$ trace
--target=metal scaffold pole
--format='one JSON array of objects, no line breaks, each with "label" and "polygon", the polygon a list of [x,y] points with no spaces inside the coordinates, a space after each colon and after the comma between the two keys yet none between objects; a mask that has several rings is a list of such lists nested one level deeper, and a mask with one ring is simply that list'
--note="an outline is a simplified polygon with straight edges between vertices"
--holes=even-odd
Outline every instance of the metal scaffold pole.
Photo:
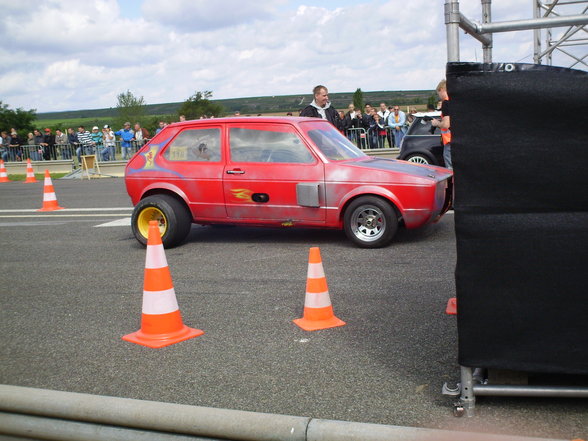
[{"label": "metal scaffold pole", "polygon": [[[588,67],[588,54],[578,54],[578,48],[582,46],[588,46],[588,0],[550,0],[549,4],[541,0],[532,0],[534,18],[530,19],[506,21],[502,22],[492,22],[492,16],[491,12],[492,0],[481,0],[482,12],[482,22],[472,20],[460,13],[459,0],[445,0],[445,19],[447,39],[447,62],[460,61],[459,28],[482,43],[485,63],[492,63],[493,34],[498,33],[528,30],[533,30],[533,59],[535,64],[551,64],[553,53],[557,52],[573,59],[573,63],[569,67],[580,65]],[[566,28],[559,37],[552,38],[554,28]],[[562,8],[584,7],[573,14],[564,14],[570,10]],[[546,29],[545,33],[547,40],[543,49],[541,29]]]},{"label": "metal scaffold pole", "polygon": [[459,4],[458,0],[445,0],[445,17],[447,40],[447,61],[450,62],[460,61],[459,46],[459,25],[460,21]]}]

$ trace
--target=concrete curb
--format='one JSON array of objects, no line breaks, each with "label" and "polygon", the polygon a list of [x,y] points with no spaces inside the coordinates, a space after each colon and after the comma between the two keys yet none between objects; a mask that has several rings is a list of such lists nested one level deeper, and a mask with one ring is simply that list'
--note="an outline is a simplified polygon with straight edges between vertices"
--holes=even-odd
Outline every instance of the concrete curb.
[{"label": "concrete curb", "polygon": [[[142,432],[172,435],[161,439],[223,439],[243,441],[415,441],[562,441],[551,439],[507,436],[349,422],[316,419],[302,417],[213,408],[66,392],[38,389],[7,385],[0,385],[0,412],[0,434],[27,436],[40,433],[45,434],[43,439],[67,440],[107,440],[144,439],[136,436]],[[66,436],[65,431],[69,431],[77,437]],[[83,437],[82,433],[91,433],[92,437]],[[180,437],[176,435],[190,435],[192,438]]]}]

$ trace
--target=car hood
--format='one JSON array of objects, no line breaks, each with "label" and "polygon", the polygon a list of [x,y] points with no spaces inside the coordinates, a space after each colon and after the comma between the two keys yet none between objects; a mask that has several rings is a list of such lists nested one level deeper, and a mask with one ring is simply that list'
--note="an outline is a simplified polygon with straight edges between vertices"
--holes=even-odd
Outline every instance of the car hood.
[{"label": "car hood", "polygon": [[427,178],[438,180],[446,179],[452,175],[451,170],[440,167],[428,165],[417,164],[391,159],[372,157],[348,162],[342,165],[353,167],[359,167],[411,175],[416,177]]}]

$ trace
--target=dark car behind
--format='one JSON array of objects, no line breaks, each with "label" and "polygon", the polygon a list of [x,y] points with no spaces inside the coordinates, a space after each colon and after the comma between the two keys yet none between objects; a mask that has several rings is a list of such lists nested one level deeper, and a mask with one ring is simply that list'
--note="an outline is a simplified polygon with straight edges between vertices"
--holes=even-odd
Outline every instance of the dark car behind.
[{"label": "dark car behind", "polygon": [[400,152],[398,159],[404,160],[415,163],[445,166],[443,158],[443,148],[439,128],[431,126],[431,121],[434,117],[438,119],[442,116],[440,112],[427,112],[425,113],[416,113],[414,120],[403,139],[400,146]]}]

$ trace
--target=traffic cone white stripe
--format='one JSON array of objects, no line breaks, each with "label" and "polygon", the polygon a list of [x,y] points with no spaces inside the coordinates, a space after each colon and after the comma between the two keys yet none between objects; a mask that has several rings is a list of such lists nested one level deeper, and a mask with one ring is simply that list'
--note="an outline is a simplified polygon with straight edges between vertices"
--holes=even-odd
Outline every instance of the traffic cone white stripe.
[{"label": "traffic cone white stripe", "polygon": [[155,315],[166,314],[178,311],[179,307],[175,294],[174,288],[161,291],[143,291],[143,296],[142,313],[144,314]]},{"label": "traffic cone white stripe", "polygon": [[308,268],[307,277],[310,278],[316,279],[317,278],[321,278],[325,277],[324,269],[322,263],[309,263]]},{"label": "traffic cone white stripe", "polygon": [[52,185],[52,181],[50,177],[45,177],[44,180],[44,185]]},{"label": "traffic cone white stripe", "polygon": [[167,267],[168,265],[165,254],[163,244],[156,245],[147,245],[146,260],[145,268],[152,269],[157,269]]},{"label": "traffic cone white stripe", "polygon": [[10,179],[9,181],[8,177],[4,163],[4,161],[0,159],[0,182],[10,182]]},{"label": "traffic cone white stripe", "polygon": [[295,324],[306,331],[312,331],[346,325],[345,323],[334,315],[322,262],[319,247],[311,247],[309,253],[309,261],[305,300],[304,305],[304,314],[302,318],[293,320]]},{"label": "traffic cone white stripe", "polygon": [[44,193],[44,201],[48,202],[51,201],[55,201],[57,200],[56,195],[54,192],[52,193]]},{"label": "traffic cone white stripe", "polygon": [[133,333],[122,336],[123,340],[153,348],[159,348],[197,337],[205,333],[201,330],[187,327],[183,323],[164,250],[157,221],[149,221],[146,262],[143,291],[141,329]]},{"label": "traffic cone white stripe", "polygon": [[307,293],[305,299],[305,307],[314,308],[321,308],[331,306],[331,302],[329,293],[330,292],[326,291],[321,293]]}]

